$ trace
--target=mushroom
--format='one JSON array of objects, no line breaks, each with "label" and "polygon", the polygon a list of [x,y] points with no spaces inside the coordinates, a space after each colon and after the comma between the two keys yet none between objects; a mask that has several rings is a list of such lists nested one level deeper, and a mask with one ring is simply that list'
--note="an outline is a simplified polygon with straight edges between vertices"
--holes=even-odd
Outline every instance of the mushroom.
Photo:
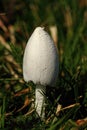
[{"label": "mushroom", "polygon": [[23,60],[23,76],[25,81],[27,82],[32,81],[36,84],[35,95],[35,106],[37,114],[42,118],[40,119],[45,119],[45,100],[46,90],[46,86],[51,85],[49,86],[53,86],[57,79],[58,75],[58,68],[59,64],[58,59],[58,54],[57,49],[53,41],[48,33],[41,27],[37,27],[34,31],[30,38],[29,39],[25,49]]}]

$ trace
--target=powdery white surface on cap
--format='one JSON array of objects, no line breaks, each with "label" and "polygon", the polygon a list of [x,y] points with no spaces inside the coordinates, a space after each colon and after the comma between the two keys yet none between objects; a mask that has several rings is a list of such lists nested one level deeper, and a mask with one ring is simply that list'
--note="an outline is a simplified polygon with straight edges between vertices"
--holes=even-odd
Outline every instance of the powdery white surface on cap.
[{"label": "powdery white surface on cap", "polygon": [[58,76],[58,56],[57,49],[53,42],[53,41],[49,35],[44,29],[45,28],[37,27],[34,31],[29,40],[28,41],[28,42],[25,49],[23,60],[23,73],[24,79],[26,82],[31,81],[32,81],[36,84],[41,83],[39,84],[46,85],[50,85],[54,84],[54,83]]}]

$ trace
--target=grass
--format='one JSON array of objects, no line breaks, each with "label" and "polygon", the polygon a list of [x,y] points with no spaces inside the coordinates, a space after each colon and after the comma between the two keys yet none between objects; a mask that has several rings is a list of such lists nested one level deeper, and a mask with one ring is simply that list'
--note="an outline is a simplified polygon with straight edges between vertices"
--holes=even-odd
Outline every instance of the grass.
[{"label": "grass", "polygon": [[[44,129],[49,130],[70,130],[74,129],[81,130],[87,130],[87,115],[86,117],[87,109],[87,9],[87,5],[85,0],[76,1],[62,0],[57,1],[47,0],[42,1],[38,0],[30,1],[29,0],[23,1],[18,0],[12,1],[6,0],[3,4],[0,16],[1,23],[0,24],[0,130],[40,130]],[[24,49],[27,41],[36,26],[45,26],[46,30],[51,34],[50,27],[55,26],[58,32],[56,35],[56,43],[58,47],[59,59],[60,66],[59,71],[59,75],[57,84],[54,88],[48,86],[46,94],[47,96],[46,103],[47,101],[46,110],[46,121],[41,121],[37,116],[34,107],[34,100],[35,85],[31,82],[27,84],[23,79],[22,68],[22,62]],[[58,108],[58,104],[60,104],[60,109]],[[9,3],[7,8],[6,3]]]}]

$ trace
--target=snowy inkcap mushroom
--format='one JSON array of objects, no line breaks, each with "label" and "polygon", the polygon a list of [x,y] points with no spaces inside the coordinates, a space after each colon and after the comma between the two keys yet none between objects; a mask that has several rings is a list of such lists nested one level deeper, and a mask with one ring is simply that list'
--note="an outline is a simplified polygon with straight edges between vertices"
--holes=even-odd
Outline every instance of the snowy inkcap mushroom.
[{"label": "snowy inkcap mushroom", "polygon": [[23,60],[23,72],[24,80],[27,82],[32,81],[36,84],[35,99],[35,105],[36,111],[41,118],[42,119],[46,118],[45,117],[45,98],[44,94],[46,93],[46,86],[48,85],[52,86],[55,83],[58,76],[58,67],[59,65],[58,60],[58,56],[57,49],[53,41],[47,32],[41,27],[37,27],[34,31],[30,38],[29,39],[25,49]]}]

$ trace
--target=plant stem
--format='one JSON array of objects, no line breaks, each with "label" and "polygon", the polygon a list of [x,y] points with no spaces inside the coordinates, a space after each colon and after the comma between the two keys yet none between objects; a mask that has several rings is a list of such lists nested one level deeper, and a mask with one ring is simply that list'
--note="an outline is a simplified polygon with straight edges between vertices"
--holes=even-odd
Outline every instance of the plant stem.
[{"label": "plant stem", "polygon": [[41,117],[42,120],[46,119],[45,118],[45,99],[46,87],[42,85],[38,84],[40,85],[36,85],[35,98],[36,98],[35,101],[35,106],[37,114]]}]

